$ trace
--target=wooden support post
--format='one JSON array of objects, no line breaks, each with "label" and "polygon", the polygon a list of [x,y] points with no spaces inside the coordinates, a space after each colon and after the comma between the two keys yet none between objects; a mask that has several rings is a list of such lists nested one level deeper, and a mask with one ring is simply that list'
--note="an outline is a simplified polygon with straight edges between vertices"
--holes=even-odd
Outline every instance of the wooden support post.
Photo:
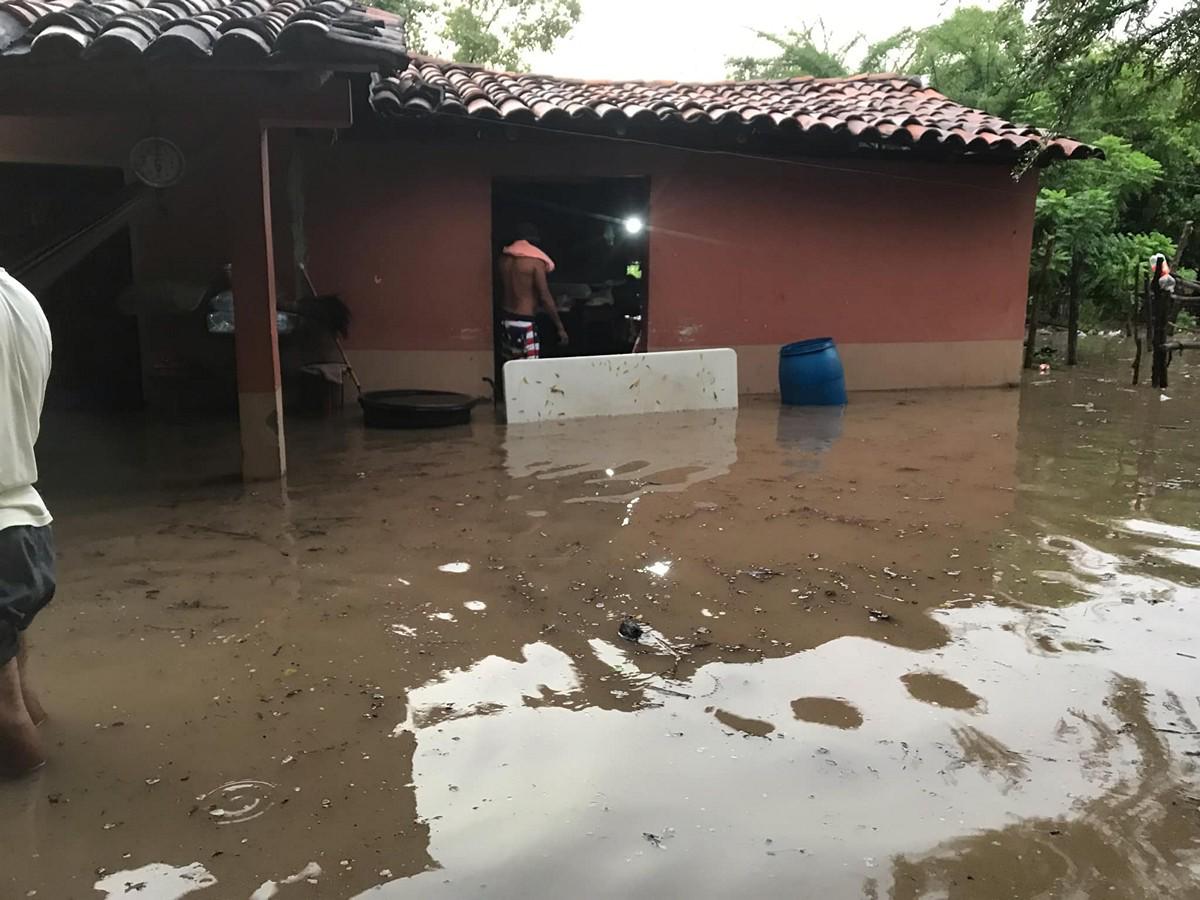
[{"label": "wooden support post", "polygon": [[1163,274],[1163,263],[1160,259],[1151,278],[1150,291],[1151,306],[1150,325],[1150,343],[1152,351],[1152,386],[1161,389],[1168,387],[1166,337],[1169,297],[1160,287],[1159,280]]},{"label": "wooden support post", "polygon": [[1068,285],[1067,364],[1073,366],[1077,364],[1077,352],[1079,321],[1080,291],[1083,257],[1077,250],[1072,259]]},{"label": "wooden support post", "polygon": [[231,256],[235,319],[235,343],[243,477],[246,481],[281,479],[287,471],[283,420],[270,193],[271,189],[267,131],[256,121],[239,123],[231,131],[230,183],[226,186],[232,243]]}]

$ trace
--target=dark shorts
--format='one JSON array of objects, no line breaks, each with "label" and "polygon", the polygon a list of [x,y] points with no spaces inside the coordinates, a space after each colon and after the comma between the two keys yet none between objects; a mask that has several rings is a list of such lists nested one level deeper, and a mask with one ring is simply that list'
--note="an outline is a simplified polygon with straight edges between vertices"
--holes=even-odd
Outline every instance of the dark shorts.
[{"label": "dark shorts", "polygon": [[0,530],[0,665],[6,664],[17,655],[19,634],[29,626],[36,614],[48,604],[54,596],[56,587],[56,563],[52,527],[15,526]]}]

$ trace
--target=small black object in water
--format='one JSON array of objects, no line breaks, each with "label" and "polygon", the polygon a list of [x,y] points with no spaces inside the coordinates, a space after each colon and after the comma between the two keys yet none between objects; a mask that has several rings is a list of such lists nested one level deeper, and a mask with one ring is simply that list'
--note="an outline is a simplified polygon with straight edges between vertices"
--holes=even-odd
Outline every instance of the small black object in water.
[{"label": "small black object in water", "polygon": [[366,392],[359,400],[364,412],[364,422],[367,427],[399,429],[444,427],[469,423],[472,408],[478,401],[474,398],[459,393],[419,390],[389,390]]},{"label": "small black object in water", "polygon": [[621,637],[635,643],[639,641],[644,632],[643,627],[632,617],[626,616],[620,624],[618,628],[618,632]]}]

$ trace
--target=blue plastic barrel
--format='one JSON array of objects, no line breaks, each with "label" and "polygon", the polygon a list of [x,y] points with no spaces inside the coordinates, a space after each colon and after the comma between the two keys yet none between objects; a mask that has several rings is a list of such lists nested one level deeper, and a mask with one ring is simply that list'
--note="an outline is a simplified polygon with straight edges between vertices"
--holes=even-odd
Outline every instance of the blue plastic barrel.
[{"label": "blue plastic barrel", "polygon": [[844,405],[847,401],[843,368],[833,338],[824,337],[796,342],[783,346],[780,351],[779,375],[780,391],[782,402],[788,405]]}]

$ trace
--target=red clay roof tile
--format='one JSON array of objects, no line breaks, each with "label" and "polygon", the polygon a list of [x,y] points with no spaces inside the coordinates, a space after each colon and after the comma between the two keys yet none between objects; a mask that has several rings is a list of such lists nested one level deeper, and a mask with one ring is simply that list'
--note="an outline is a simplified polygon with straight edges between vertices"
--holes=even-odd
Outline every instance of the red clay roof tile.
[{"label": "red clay roof tile", "polygon": [[707,125],[792,136],[798,150],[806,141],[838,135],[847,140],[847,150],[861,145],[924,146],[948,152],[1009,160],[1027,151],[1037,152],[1042,160],[1089,157],[1100,152],[1084,144],[1055,136],[960,105],[918,81],[893,75],[866,75],[837,79],[795,78],[771,81],[693,83],[626,81],[614,82],[573,80],[540,75],[503,73],[465,65],[422,59],[413,61],[403,73],[375,77],[371,95],[372,108],[384,116],[444,114],[473,116],[549,128],[600,118],[609,129],[622,133],[628,124],[651,122],[657,127]]},{"label": "red clay roof tile", "polygon": [[336,68],[338,64],[392,71],[408,63],[402,25],[397,17],[369,9],[354,0],[0,0],[0,61],[84,59],[132,59],[190,61],[214,58],[246,63],[280,61]]}]

